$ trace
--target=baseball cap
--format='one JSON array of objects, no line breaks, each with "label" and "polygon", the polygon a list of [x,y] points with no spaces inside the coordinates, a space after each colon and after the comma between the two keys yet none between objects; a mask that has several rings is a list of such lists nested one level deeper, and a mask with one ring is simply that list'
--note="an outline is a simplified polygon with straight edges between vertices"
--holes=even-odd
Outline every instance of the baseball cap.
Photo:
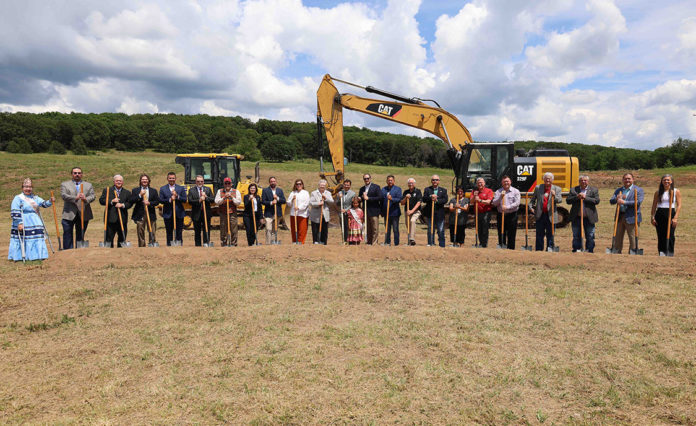
[{"label": "baseball cap", "polygon": [[232,182],[231,178],[227,177],[225,179],[224,177],[223,184],[226,183],[232,183]]}]

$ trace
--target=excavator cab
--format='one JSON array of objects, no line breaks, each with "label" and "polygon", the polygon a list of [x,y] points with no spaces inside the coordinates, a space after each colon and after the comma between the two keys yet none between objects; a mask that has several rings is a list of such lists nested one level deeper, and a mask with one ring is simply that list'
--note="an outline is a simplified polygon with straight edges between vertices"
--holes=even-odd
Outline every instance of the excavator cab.
[{"label": "excavator cab", "polygon": [[457,186],[462,185],[467,196],[476,188],[476,179],[482,178],[486,181],[486,186],[494,190],[499,187],[502,176],[507,175],[512,177],[512,160],[514,156],[514,143],[477,143],[464,145],[462,159],[459,163],[459,169],[456,175],[456,182]]}]

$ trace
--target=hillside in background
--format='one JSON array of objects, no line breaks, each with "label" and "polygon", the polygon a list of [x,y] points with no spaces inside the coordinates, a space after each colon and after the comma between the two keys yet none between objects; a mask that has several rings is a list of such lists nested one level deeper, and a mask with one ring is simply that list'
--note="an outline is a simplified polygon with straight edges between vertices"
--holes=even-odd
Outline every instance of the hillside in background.
[{"label": "hillside in background", "polygon": [[[84,114],[51,112],[39,114],[23,113],[0,113],[0,150],[16,153],[32,153],[47,152],[62,154],[69,150],[77,154],[113,149],[136,152],[150,149],[160,152],[234,152],[244,154],[248,160],[284,161],[318,157],[317,124],[262,119],[256,122],[240,117],[216,117],[205,115],[147,114],[128,115],[119,113]],[[438,139],[378,132],[363,128],[345,127],[345,152],[350,162],[390,166],[449,167],[445,145]],[[565,148],[573,156],[579,157],[582,170],[648,169],[696,164],[696,141],[679,138],[670,145],[651,151],[571,143],[535,141],[515,141],[515,148],[528,150],[539,147]],[[325,141],[323,148],[328,158],[328,150]]]}]

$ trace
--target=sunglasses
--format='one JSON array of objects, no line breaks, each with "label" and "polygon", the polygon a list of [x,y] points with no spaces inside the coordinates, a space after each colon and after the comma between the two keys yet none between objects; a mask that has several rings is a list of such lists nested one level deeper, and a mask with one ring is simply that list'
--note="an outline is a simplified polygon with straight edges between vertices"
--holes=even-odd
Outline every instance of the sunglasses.
[{"label": "sunglasses", "polygon": [[440,181],[440,179],[431,179],[431,181]]}]

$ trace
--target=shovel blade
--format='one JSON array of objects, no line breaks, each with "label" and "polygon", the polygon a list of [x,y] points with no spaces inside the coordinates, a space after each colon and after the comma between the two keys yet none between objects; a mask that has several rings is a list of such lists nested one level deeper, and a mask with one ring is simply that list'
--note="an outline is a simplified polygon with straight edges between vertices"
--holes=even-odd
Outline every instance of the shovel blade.
[{"label": "shovel blade", "polygon": [[559,252],[560,248],[555,246],[551,247],[548,247],[547,250],[549,252]]},{"label": "shovel blade", "polygon": [[636,249],[634,250],[629,250],[629,255],[643,255],[643,249]]},{"label": "shovel blade", "polygon": [[123,248],[128,248],[132,247],[132,244],[129,242],[128,241],[120,243],[120,246]]},{"label": "shovel blade", "polygon": [[155,242],[151,243],[150,243],[146,246],[151,247],[159,247],[159,243]]},{"label": "shovel blade", "polygon": [[177,247],[182,246],[182,242],[178,240],[172,240],[171,242],[171,246],[173,246]]},{"label": "shovel blade", "polygon": [[666,255],[668,257],[674,257],[674,252],[667,252]]},{"label": "shovel blade", "polygon": [[76,248],[88,248],[89,246],[89,241],[85,240],[81,240],[83,241],[77,241],[76,244]]},{"label": "shovel blade", "polygon": [[111,242],[110,242],[102,241],[104,242],[99,242],[99,247],[107,248],[111,248],[112,245]]},{"label": "shovel blade", "polygon": [[507,245],[505,244],[497,244],[496,247],[498,249],[507,249]]},{"label": "shovel blade", "polygon": [[620,254],[620,253],[617,249],[613,248],[606,248],[606,253],[609,254]]},{"label": "shovel blade", "polygon": [[531,246],[526,245],[521,247],[521,250],[526,251],[533,251],[533,250],[532,246]]}]

